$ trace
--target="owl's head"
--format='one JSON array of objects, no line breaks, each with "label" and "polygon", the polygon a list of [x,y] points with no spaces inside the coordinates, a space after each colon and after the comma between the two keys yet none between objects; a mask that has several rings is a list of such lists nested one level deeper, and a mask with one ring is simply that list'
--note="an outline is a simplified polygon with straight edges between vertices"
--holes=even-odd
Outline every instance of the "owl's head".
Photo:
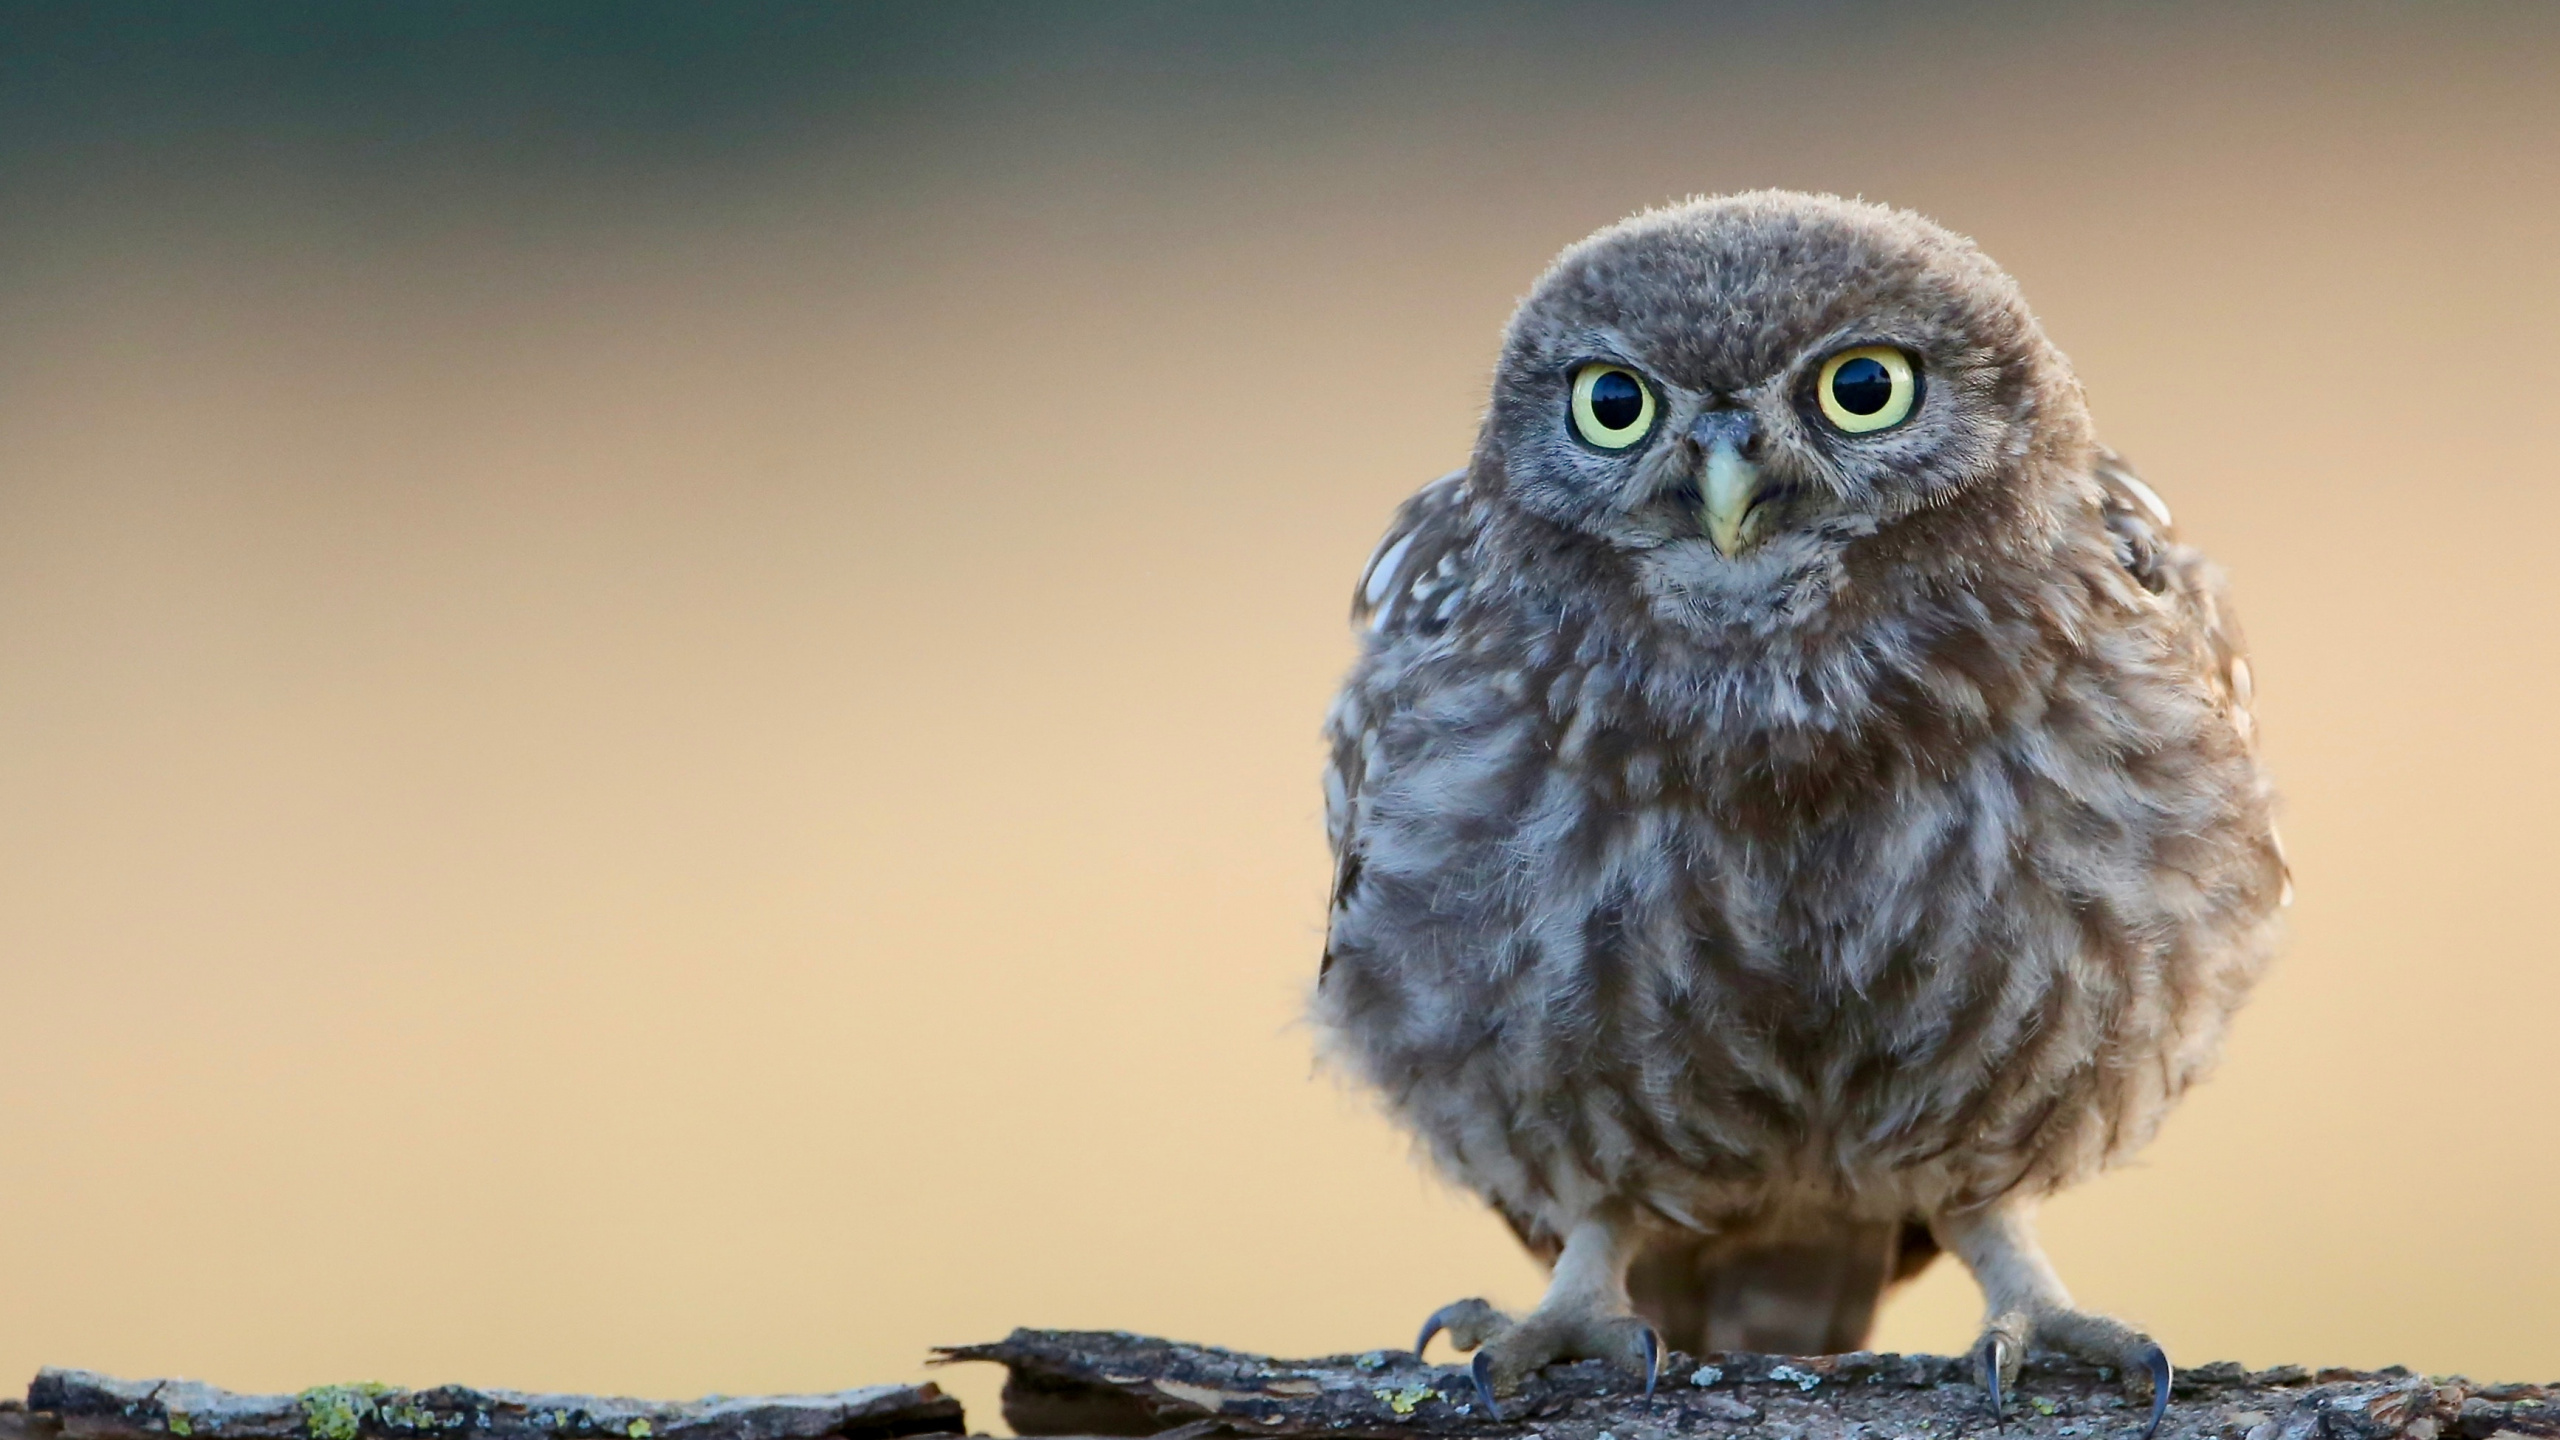
[{"label": "owl's head", "polygon": [[2044,337],[2012,281],[1970,242],[1912,213],[1833,197],[1763,190],[1641,213],[1566,250],[1518,309],[1508,333],[1477,465],[1520,510],[1627,555],[1659,604],[1709,623],[1767,612],[1772,599],[1828,589],[1803,580],[1844,574],[1860,548],[1886,547],[1927,569],[1922,533],[1962,545],[2039,524],[2057,476],[2085,472],[2093,443],[2077,380]]}]

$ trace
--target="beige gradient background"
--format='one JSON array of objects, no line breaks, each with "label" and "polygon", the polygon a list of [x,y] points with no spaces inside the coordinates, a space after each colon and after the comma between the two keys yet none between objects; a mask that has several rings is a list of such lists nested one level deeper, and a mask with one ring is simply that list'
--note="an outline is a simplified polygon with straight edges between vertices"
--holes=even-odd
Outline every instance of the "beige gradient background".
[{"label": "beige gradient background", "polygon": [[[470,116],[423,59],[381,97],[367,87],[83,109],[85,55],[3,118],[70,118],[11,142],[0,307],[0,1382],[52,1362],[269,1389],[354,1377],[690,1395],[919,1377],[925,1348],[1029,1324],[1129,1328],[1292,1353],[1400,1344],[1429,1307],[1466,1293],[1526,1302],[1540,1279],[1495,1221],[1423,1175],[1368,1102],[1315,1071],[1299,1015],[1323,919],[1316,723],[1345,661],[1348,586],[1394,504],[1463,455],[1506,309],[1555,248],[1634,207],[1683,193],[1775,183],[1888,198],[1974,234],[2017,275],[2088,383],[2102,424],[2237,578],[2301,890],[2285,955],[2206,1086],[2140,1163],[2053,1204],[2047,1236],[2082,1299],[2148,1322],[2177,1355],[2560,1376],[2560,951],[2551,932],[2560,701],[2560,22],[2540,8],[1900,10],[1836,4],[1797,14],[1690,7],[1284,19],[1133,6],[1043,28],[996,9],[886,40],[776,26],[705,75],[512,45],[502,26],[439,40],[434,65],[593,92],[571,112],[397,131],[368,106]],[[1971,1336],[1971,1285],[1943,1263],[1887,1310],[1882,1345],[1949,1350]],[[785,100],[636,121],[661,92],[758,94],[747,54],[802,66]],[[992,1425],[993,1375],[944,1375]]]}]

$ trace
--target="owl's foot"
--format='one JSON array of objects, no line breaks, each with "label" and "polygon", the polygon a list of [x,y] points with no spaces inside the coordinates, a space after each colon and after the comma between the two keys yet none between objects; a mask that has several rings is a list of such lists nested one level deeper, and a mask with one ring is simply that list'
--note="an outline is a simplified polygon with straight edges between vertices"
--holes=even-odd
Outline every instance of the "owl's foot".
[{"label": "owl's foot", "polygon": [[2012,1200],[1933,1218],[1932,1229],[1943,1247],[1958,1255],[1983,1289],[1990,1319],[1974,1353],[1997,1422],[2005,1389],[2012,1387],[2031,1342],[2115,1369],[2127,1383],[2138,1373],[2148,1377],[2152,1404],[2142,1440],[2152,1440],[2163,1418],[2171,1389],[2172,1370],[2164,1351],[2149,1336],[2117,1320],[2077,1309],[2044,1255],[2034,1233],[2031,1200]]},{"label": "owl's foot", "polygon": [[1632,1314],[1606,1313],[1579,1306],[1541,1308],[1516,1322],[1482,1299],[1468,1299],[1444,1307],[1427,1319],[1413,1350],[1418,1358],[1434,1337],[1445,1332],[1455,1347],[1476,1352],[1469,1370],[1478,1402],[1490,1419],[1502,1420],[1499,1395],[1515,1393],[1524,1379],[1552,1362],[1597,1358],[1644,1370],[1646,1398],[1651,1399],[1658,1384],[1662,1347],[1652,1326]]},{"label": "owl's foot", "polygon": [[2162,1421],[2170,1394],[2173,1369],[2162,1348],[2149,1336],[2113,1318],[2072,1309],[2055,1309],[2039,1312],[2017,1309],[2001,1314],[1989,1324],[1974,1351],[1995,1420],[2001,1416],[2004,1392],[2014,1388],[2021,1363],[2031,1342],[2101,1365],[2114,1367],[2128,1383],[2137,1373],[2148,1376],[2152,1408],[2141,1440],[2152,1440]]}]

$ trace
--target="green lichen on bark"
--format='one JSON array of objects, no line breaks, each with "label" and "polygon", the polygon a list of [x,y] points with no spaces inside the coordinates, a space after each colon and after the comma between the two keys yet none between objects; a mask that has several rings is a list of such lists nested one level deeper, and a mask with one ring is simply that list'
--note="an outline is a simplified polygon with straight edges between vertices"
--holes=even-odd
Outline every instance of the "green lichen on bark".
[{"label": "green lichen on bark", "polygon": [[381,1398],[401,1392],[395,1387],[372,1381],[355,1384],[317,1386],[304,1389],[295,1398],[311,1440],[357,1440],[365,1421],[378,1415]]}]

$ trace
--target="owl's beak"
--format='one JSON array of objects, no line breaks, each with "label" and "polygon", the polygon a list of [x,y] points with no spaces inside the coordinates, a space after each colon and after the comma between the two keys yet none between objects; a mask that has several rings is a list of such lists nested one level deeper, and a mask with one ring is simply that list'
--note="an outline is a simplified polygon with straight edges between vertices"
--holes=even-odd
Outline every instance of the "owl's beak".
[{"label": "owl's beak", "polygon": [[1736,558],[1760,539],[1753,524],[1756,509],[1768,495],[1760,466],[1743,453],[1753,440],[1754,425],[1747,412],[1720,410],[1701,415],[1690,431],[1705,452],[1701,522],[1713,544],[1724,557]]},{"label": "owl's beak", "polygon": [[1707,453],[1702,523],[1720,554],[1735,558],[1747,547],[1746,530],[1762,491],[1759,466],[1742,457],[1737,447],[1725,440]]}]

